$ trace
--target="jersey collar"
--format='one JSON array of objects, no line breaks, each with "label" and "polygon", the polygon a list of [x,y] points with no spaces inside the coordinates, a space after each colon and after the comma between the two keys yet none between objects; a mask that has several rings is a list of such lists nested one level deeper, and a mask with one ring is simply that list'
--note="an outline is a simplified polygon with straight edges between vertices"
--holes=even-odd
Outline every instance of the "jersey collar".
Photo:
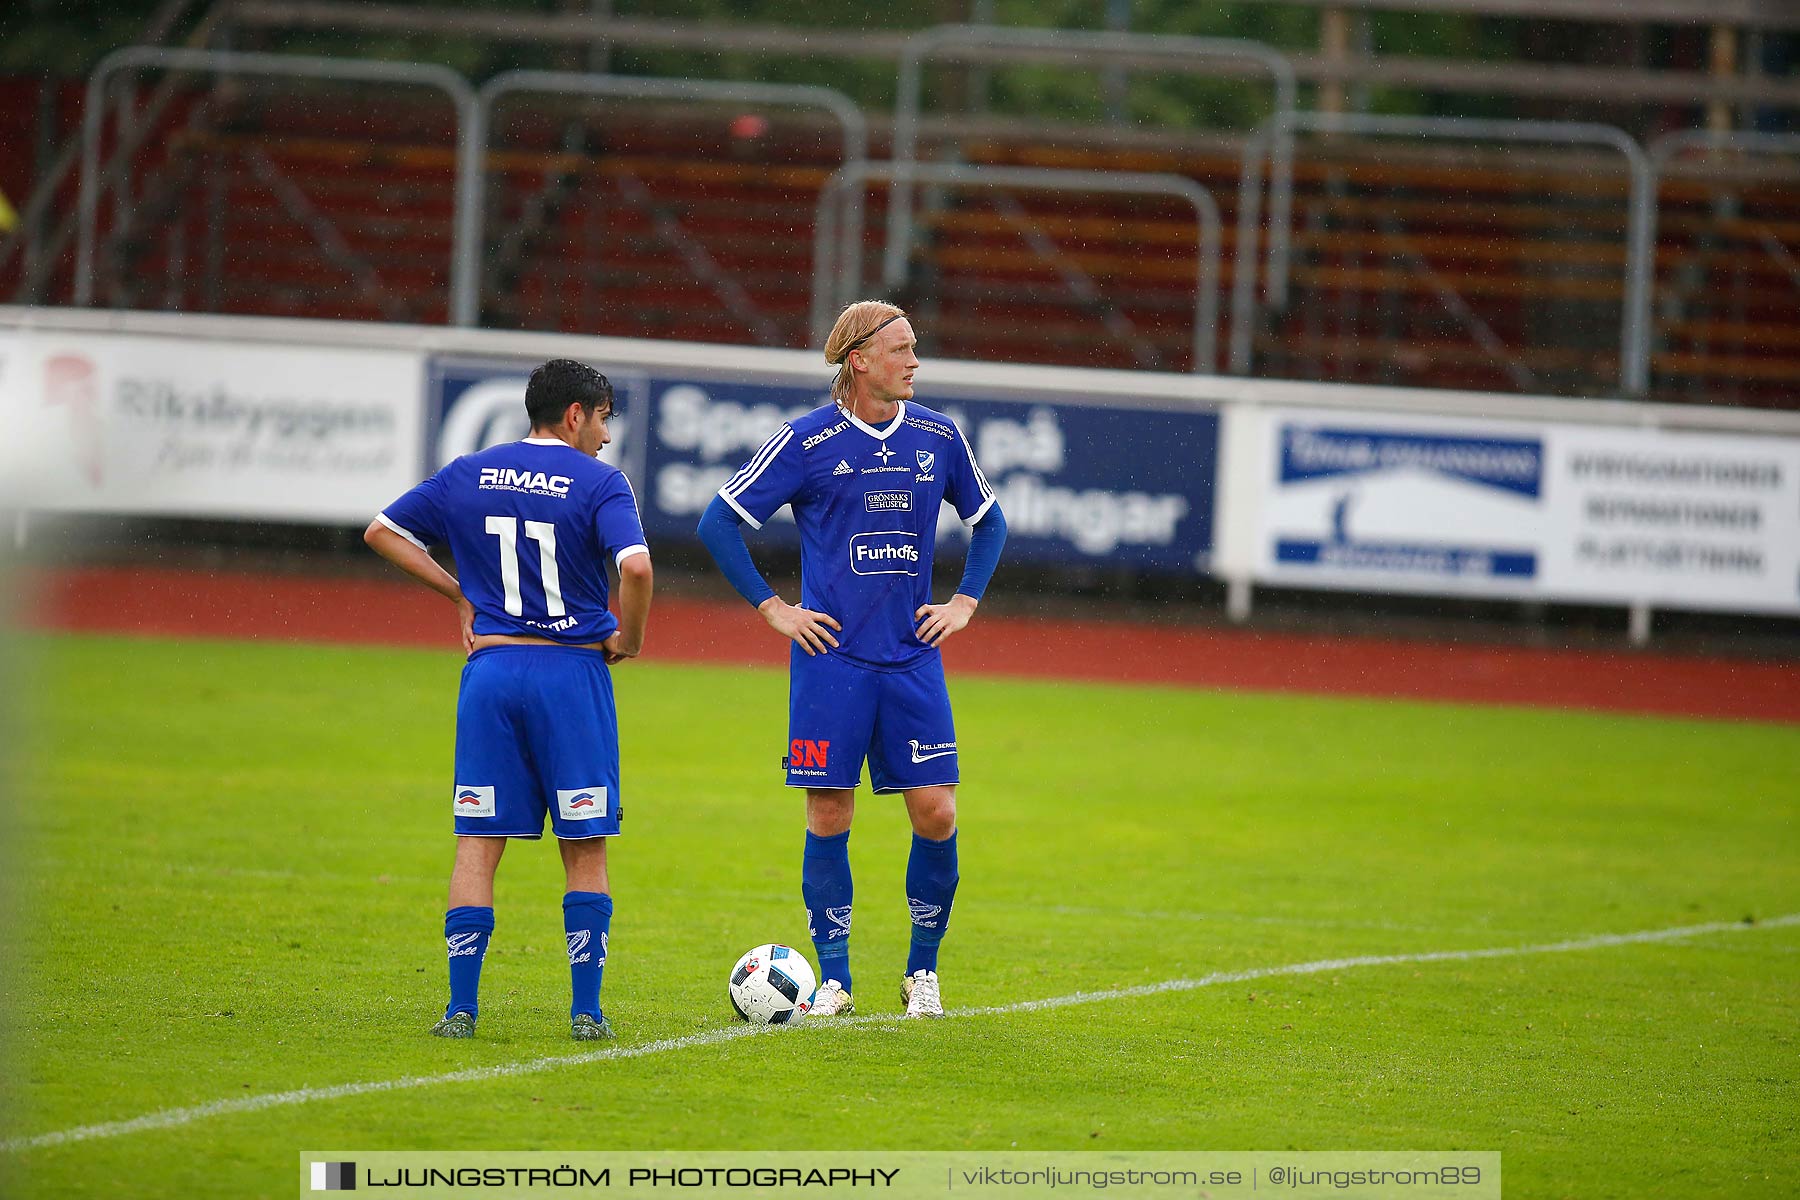
[{"label": "jersey collar", "polygon": [[566,445],[568,444],[556,438],[534,438],[528,437],[521,440],[523,444],[539,446],[551,446]]},{"label": "jersey collar", "polygon": [[906,415],[905,401],[898,401],[895,418],[883,429],[877,429],[852,414],[846,413],[847,419],[856,427],[879,441],[884,441],[900,428]]}]

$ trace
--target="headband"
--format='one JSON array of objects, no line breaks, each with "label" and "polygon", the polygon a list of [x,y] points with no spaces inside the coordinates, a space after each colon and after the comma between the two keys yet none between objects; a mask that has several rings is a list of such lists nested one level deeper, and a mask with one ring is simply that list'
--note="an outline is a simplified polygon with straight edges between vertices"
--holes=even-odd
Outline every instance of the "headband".
[{"label": "headband", "polygon": [[906,316],[905,312],[897,312],[884,320],[862,336],[856,339],[845,348],[842,357],[836,361],[840,366],[847,362],[848,354],[863,344],[888,325]]}]

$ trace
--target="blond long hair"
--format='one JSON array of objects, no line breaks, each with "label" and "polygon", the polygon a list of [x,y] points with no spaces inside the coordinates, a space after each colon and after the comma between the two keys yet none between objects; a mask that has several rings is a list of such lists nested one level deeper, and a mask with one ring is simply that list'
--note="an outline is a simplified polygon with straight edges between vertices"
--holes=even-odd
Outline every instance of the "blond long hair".
[{"label": "blond long hair", "polygon": [[841,407],[847,407],[853,375],[847,364],[848,354],[858,348],[881,327],[893,320],[907,316],[903,309],[893,304],[877,300],[865,300],[850,304],[841,312],[825,343],[824,354],[826,360],[840,368],[833,381],[831,392],[833,400]]}]

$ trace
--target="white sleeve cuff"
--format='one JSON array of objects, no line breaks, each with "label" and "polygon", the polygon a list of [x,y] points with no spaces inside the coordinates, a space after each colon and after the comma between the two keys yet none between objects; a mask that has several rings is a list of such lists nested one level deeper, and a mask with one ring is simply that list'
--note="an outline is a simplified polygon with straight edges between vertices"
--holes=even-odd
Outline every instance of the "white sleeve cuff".
[{"label": "white sleeve cuff", "polygon": [[394,522],[384,513],[378,513],[376,519],[387,528],[401,536],[411,543],[423,550],[428,550],[426,544],[411,532]]},{"label": "white sleeve cuff", "polygon": [[649,555],[649,549],[647,545],[641,543],[628,546],[618,551],[615,557],[615,565],[620,566],[626,559],[639,555]]},{"label": "white sleeve cuff", "polygon": [[982,518],[997,501],[997,496],[990,494],[973,515],[963,520],[966,526],[972,527],[979,522]]},{"label": "white sleeve cuff", "polygon": [[743,519],[748,524],[754,529],[760,530],[764,524],[752,516],[730,495],[721,489],[719,494]]}]

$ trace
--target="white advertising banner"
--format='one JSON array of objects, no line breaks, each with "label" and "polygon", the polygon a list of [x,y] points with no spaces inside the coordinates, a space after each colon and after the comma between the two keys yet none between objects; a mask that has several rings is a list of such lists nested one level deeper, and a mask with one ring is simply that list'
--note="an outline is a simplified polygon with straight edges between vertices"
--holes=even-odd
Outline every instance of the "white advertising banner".
[{"label": "white advertising banner", "polygon": [[1272,410],[1268,412],[1267,471],[1257,531],[1256,574],[1260,582],[1377,591],[1523,596],[1538,591],[1549,518],[1544,497],[1544,435],[1535,425],[1410,415],[1367,415],[1340,411]]},{"label": "white advertising banner", "polygon": [[1267,411],[1265,483],[1256,529],[1256,579],[1278,585],[1789,613],[1800,612],[1800,439],[1406,415],[1275,409]]},{"label": "white advertising banner", "polygon": [[1800,439],[1636,430],[1588,426],[1560,426],[1549,429],[1546,493],[1553,517],[1553,535],[1544,547],[1543,582],[1546,593],[1557,598],[1646,602],[1658,606],[1792,613],[1800,610]]},{"label": "white advertising banner", "polygon": [[423,358],[416,352],[293,346],[194,339],[27,331],[8,347],[7,424],[30,453],[23,501],[30,509],[323,522],[362,522],[418,480]]}]

